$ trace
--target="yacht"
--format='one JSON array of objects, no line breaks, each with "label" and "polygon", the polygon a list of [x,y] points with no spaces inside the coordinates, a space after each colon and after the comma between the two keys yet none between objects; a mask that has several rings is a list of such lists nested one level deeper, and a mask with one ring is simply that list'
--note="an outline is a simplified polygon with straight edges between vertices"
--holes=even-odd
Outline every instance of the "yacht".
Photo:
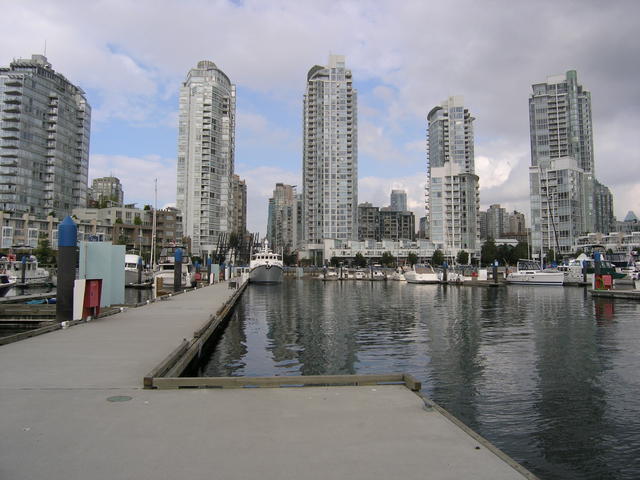
[{"label": "yacht", "polygon": [[[168,248],[163,248],[159,257],[157,268],[153,273],[153,277],[162,279],[164,286],[169,287],[174,286],[175,254],[176,249],[182,247],[170,247]],[[196,282],[195,273],[195,268],[185,250],[183,256],[181,278],[181,288],[190,287],[195,286]]]},{"label": "yacht", "polygon": [[16,285],[16,282],[11,280],[10,276],[8,274],[4,273],[0,273],[0,297],[1,297],[5,296],[8,291],[14,286]]},{"label": "yacht", "polygon": [[9,276],[10,281],[18,285],[27,287],[36,286],[47,285],[51,283],[51,275],[49,271],[39,266],[36,257],[32,255],[24,256],[25,260],[24,265],[24,282],[23,279],[23,264],[22,259],[17,259],[15,255],[11,254],[5,257],[0,260],[0,272],[5,273]]},{"label": "yacht", "polygon": [[141,279],[141,282],[138,281],[138,264],[142,259],[141,255],[133,254],[125,254],[125,263],[124,267],[125,271],[125,285],[136,285],[140,283],[144,284],[151,282],[153,278],[153,274],[150,270],[143,267]]},{"label": "yacht", "polygon": [[431,265],[427,264],[417,264],[409,271],[404,273],[405,278],[407,283],[422,284],[435,284],[441,282],[441,278],[439,274],[435,271]]},{"label": "yacht", "polygon": [[372,281],[379,281],[386,280],[387,277],[383,271],[378,269],[372,269],[369,275],[369,279]]},{"label": "yacht", "polygon": [[250,262],[250,274],[249,278],[251,283],[279,283],[283,281],[284,271],[282,256],[272,252],[268,247],[268,240],[264,241],[263,248],[252,256]]},{"label": "yacht", "polygon": [[506,275],[506,282],[513,284],[536,285],[563,286],[565,276],[564,272],[556,270],[542,270],[538,262],[526,259],[522,259],[518,261],[516,271],[510,272]]},{"label": "yacht", "polygon": [[387,277],[388,280],[397,281],[406,281],[406,280],[403,269],[399,267],[392,273],[392,274]]}]

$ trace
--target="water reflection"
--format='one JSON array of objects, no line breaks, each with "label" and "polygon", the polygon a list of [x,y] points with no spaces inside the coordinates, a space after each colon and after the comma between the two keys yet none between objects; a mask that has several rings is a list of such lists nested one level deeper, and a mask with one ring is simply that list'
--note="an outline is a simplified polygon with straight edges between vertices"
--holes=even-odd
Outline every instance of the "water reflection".
[{"label": "water reflection", "polygon": [[637,302],[594,299],[582,288],[524,287],[478,288],[374,282],[324,282],[308,280],[290,280],[281,285],[249,286],[235,311],[236,315],[199,373],[211,376],[242,375],[296,375],[407,372],[422,380],[424,392],[543,478],[640,478],[640,381],[639,377],[640,307]]}]

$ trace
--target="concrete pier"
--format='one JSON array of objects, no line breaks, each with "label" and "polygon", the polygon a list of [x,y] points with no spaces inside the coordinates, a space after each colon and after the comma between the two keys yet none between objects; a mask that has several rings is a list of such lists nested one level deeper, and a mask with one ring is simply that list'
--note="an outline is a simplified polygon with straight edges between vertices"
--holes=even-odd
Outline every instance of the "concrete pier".
[{"label": "concrete pier", "polygon": [[228,479],[370,479],[374,478],[423,479],[511,479],[536,478],[472,433],[402,385],[285,388],[156,390],[143,388],[143,378],[185,339],[191,339],[236,292],[223,283],[186,293],[136,309],[0,347],[0,477],[14,480],[131,479],[221,478]]}]

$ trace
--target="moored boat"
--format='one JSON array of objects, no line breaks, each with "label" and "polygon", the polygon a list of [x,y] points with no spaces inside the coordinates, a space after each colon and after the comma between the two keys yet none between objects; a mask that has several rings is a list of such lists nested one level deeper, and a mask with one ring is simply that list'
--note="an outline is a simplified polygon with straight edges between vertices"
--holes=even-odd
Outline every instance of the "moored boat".
[{"label": "moored boat", "polygon": [[506,282],[511,284],[532,285],[563,286],[565,274],[557,270],[542,270],[538,262],[526,259],[522,259],[517,262],[516,271],[510,272],[506,275]]},{"label": "moored boat", "polygon": [[415,264],[412,269],[404,274],[407,283],[422,284],[435,284],[441,282],[441,278],[439,274],[435,271],[431,265],[427,264]]},{"label": "moored boat", "polygon": [[51,275],[49,271],[39,266],[37,258],[32,255],[24,255],[21,259],[17,259],[15,255],[9,255],[0,259],[0,273],[6,273],[11,281],[18,285],[27,287],[34,286],[47,285],[51,283]]},{"label": "moored boat", "polygon": [[250,262],[250,267],[249,280],[253,283],[279,283],[283,281],[284,273],[284,268],[281,255],[273,252],[268,248],[268,241],[264,241],[263,248],[252,256]]},{"label": "moored boat", "polygon": [[[153,273],[153,277],[156,278],[162,279],[164,286],[174,286],[175,257],[176,249],[182,247],[171,247],[169,248],[163,248],[159,257],[157,268]],[[190,287],[196,285],[195,272],[195,268],[193,265],[189,256],[183,254],[181,272],[181,288]],[[186,250],[182,249],[184,253]]]},{"label": "moored boat", "polygon": [[153,277],[152,271],[143,267],[141,274],[141,282],[138,281],[138,264],[142,259],[141,255],[133,254],[125,254],[125,263],[124,267],[125,271],[125,285],[134,285],[148,283],[152,281]]}]

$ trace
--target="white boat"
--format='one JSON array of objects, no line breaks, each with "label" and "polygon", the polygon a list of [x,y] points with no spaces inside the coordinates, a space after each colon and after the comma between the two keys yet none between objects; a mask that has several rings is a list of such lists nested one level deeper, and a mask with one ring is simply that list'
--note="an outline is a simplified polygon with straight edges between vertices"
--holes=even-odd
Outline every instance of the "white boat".
[{"label": "white boat", "polygon": [[353,278],[356,280],[365,280],[367,279],[367,275],[364,271],[360,270],[356,270]]},{"label": "white boat", "polygon": [[427,264],[416,264],[412,269],[404,274],[405,278],[408,283],[421,284],[435,284],[441,282],[441,278],[439,274],[435,271],[431,265]]},{"label": "white boat", "polygon": [[282,256],[272,252],[268,247],[268,242],[266,239],[261,250],[252,255],[250,262],[250,269],[249,280],[253,283],[279,283],[283,281],[284,271]]},{"label": "white boat", "polygon": [[138,262],[143,259],[140,255],[134,254],[125,254],[125,263],[124,267],[125,271],[125,285],[136,285],[140,283],[148,283],[152,281],[153,277],[153,273],[149,269],[143,268],[141,278],[141,282],[138,281]]},{"label": "white boat", "polygon": [[[175,257],[175,250],[182,247],[172,247],[168,248],[163,248],[160,254],[157,268],[153,273],[152,277],[162,279],[164,287],[172,287],[174,283]],[[181,288],[190,287],[195,286],[196,282],[195,275],[195,268],[193,265],[189,256],[185,254],[183,254],[181,277]],[[184,253],[186,250],[182,249]]]},{"label": "white boat", "polygon": [[16,285],[16,282],[11,280],[10,276],[8,274],[4,273],[0,273],[0,297],[3,297],[12,287]]},{"label": "white boat", "polygon": [[332,269],[326,269],[321,273],[320,273],[318,278],[324,281],[335,281],[340,279],[339,274],[336,270]]},{"label": "white boat", "polygon": [[565,278],[564,272],[556,270],[541,270],[539,264],[535,260],[518,260],[516,271],[510,272],[506,275],[506,279],[507,283],[515,284],[530,285],[562,286]]},{"label": "white boat", "polygon": [[401,268],[397,268],[392,274],[387,276],[388,281],[389,280],[396,281],[406,281],[405,274],[404,276],[404,272]]},{"label": "white boat", "polygon": [[372,281],[379,281],[386,280],[386,276],[383,271],[376,269],[371,269],[370,273],[368,278]]},{"label": "white boat", "polygon": [[47,285],[51,283],[51,275],[49,271],[43,268],[38,266],[37,258],[33,255],[25,256],[24,269],[24,279],[22,270],[23,266],[22,259],[17,259],[15,255],[11,255],[0,260],[0,273],[6,273],[9,277],[10,281],[15,282],[15,284],[28,287],[32,286]]}]

